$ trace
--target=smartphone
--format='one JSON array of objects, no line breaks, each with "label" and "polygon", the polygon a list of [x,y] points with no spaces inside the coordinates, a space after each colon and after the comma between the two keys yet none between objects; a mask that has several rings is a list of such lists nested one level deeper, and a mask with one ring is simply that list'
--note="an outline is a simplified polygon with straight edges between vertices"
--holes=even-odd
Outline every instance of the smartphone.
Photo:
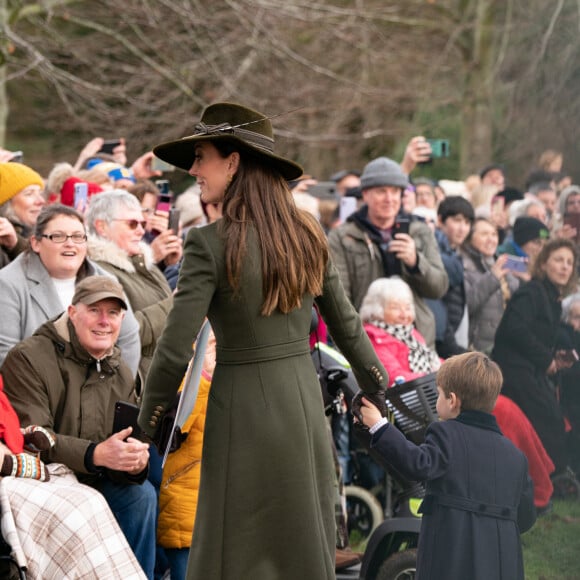
[{"label": "smartphone", "polygon": [[122,430],[130,426],[134,429],[133,430],[130,436],[139,439],[142,437],[143,433],[137,422],[137,418],[139,413],[139,407],[135,404],[124,401],[117,401],[115,405],[113,425],[113,433],[117,433]]},{"label": "smartphone", "polygon": [[88,208],[88,185],[86,182],[74,183],[74,209],[75,209],[82,214],[84,214]]},{"label": "smartphone", "polygon": [[403,217],[398,217],[395,222],[393,230],[393,238],[397,234],[401,233],[405,234],[409,234],[410,226],[410,222],[409,218]]},{"label": "smartphone", "polygon": [[159,191],[157,204],[156,207],[156,211],[164,211],[169,212],[171,208],[172,200],[173,196],[169,188],[169,180],[157,180],[155,183]]},{"label": "smartphone", "polygon": [[449,140],[443,139],[427,139],[427,141],[431,147],[431,155],[428,160],[420,162],[419,161],[419,165],[431,165],[434,159],[447,158],[450,156],[450,149]]},{"label": "smartphone", "polygon": [[154,171],[167,172],[171,172],[175,170],[175,166],[172,165],[162,160],[157,157],[153,157],[151,163],[151,169]]},{"label": "smartphone", "polygon": [[432,151],[431,156],[432,159],[441,158],[446,158],[450,156],[450,151],[449,140],[443,139],[427,139],[427,141],[431,146]]},{"label": "smartphone", "polygon": [[174,234],[178,235],[179,231],[180,219],[180,215],[181,211],[178,208],[172,207],[169,211],[168,228],[172,230]]},{"label": "smartphone", "polygon": [[105,140],[100,150],[99,149],[99,153],[103,153],[110,154],[112,155],[115,148],[121,145],[121,140],[119,139],[115,139],[111,140]]},{"label": "smartphone", "polygon": [[23,152],[21,151],[14,151],[10,160],[8,161],[12,162],[23,163]]},{"label": "smartphone", "polygon": [[325,182],[319,182],[315,184],[310,185],[307,190],[307,193],[311,195],[320,199],[334,199],[337,197],[336,190],[336,183],[333,181],[327,181]]},{"label": "smartphone", "polygon": [[512,271],[524,273],[528,271],[528,259],[523,257],[509,255],[504,265],[505,268]]},{"label": "smartphone", "polygon": [[577,243],[580,241],[580,214],[576,214],[566,213],[563,218],[564,224],[569,225],[572,227],[576,228],[577,233],[574,239]]}]

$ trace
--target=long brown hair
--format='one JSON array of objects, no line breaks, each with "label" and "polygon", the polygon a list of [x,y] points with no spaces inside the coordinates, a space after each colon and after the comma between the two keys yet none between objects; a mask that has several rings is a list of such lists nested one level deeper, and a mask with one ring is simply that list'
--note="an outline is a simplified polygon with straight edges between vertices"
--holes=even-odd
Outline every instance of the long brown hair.
[{"label": "long brown hair", "polygon": [[[321,295],[322,291],[324,272],[328,261],[329,253],[326,237],[318,221],[307,212],[297,208],[285,180],[274,169],[241,151],[241,159],[238,169],[224,196],[223,217],[218,227],[225,237],[225,254],[228,279],[235,293],[239,288],[243,260],[247,250],[248,231],[253,225],[261,252],[264,297],[261,314],[268,315],[278,308],[283,314],[301,306],[303,294]],[[214,143],[222,155],[228,156],[221,143]]]},{"label": "long brown hair", "polygon": [[573,270],[569,281],[561,290],[561,295],[566,296],[572,293],[576,290],[578,282],[578,274],[577,270],[578,264],[578,254],[574,242],[565,238],[555,238],[547,241],[536,258],[533,264],[531,273],[532,277],[543,281],[547,277],[543,268],[552,253],[562,248],[566,248],[570,250],[573,256]]}]

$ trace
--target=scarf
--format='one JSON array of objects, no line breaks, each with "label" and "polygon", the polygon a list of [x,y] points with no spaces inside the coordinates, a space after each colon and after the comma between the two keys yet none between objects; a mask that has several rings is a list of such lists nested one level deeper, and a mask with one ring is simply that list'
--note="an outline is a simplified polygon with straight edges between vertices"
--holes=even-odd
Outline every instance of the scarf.
[{"label": "scarf", "polygon": [[412,332],[414,328],[412,324],[406,325],[393,325],[380,321],[373,320],[371,323],[405,344],[409,349],[408,360],[411,371],[417,373],[423,373],[425,374],[437,371],[441,364],[437,354],[416,339]]}]

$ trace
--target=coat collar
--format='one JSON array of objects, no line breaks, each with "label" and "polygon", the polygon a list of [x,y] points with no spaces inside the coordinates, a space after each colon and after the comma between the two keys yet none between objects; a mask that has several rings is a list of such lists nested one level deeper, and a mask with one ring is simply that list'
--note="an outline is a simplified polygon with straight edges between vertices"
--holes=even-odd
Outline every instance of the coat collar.
[{"label": "coat collar", "polygon": [[[89,235],[88,240],[88,251],[91,259],[97,262],[102,262],[110,264],[119,269],[129,273],[135,273],[136,269],[132,259],[127,253],[113,242],[109,240],[93,235]],[[145,242],[141,242],[140,246],[144,259],[147,271],[154,267],[153,253],[151,249]]]},{"label": "coat collar", "polygon": [[493,414],[475,410],[467,410],[461,412],[459,416],[455,420],[461,423],[496,432],[501,434],[501,430],[499,428],[495,417]]}]

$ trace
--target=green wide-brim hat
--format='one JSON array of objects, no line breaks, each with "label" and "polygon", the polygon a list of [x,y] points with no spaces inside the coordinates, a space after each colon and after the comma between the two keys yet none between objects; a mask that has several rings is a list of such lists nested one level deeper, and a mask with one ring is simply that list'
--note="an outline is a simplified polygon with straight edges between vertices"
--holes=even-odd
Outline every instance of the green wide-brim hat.
[{"label": "green wide-brim hat", "polygon": [[259,112],[234,103],[216,103],[207,107],[202,115],[201,121],[195,125],[193,134],[177,140],[160,144],[153,149],[154,154],[161,159],[188,172],[193,164],[195,155],[195,144],[202,141],[228,141],[238,145],[240,149],[246,151],[254,157],[261,157],[267,163],[276,168],[286,180],[294,180],[303,174],[303,168],[297,164],[274,153],[274,142],[272,126],[269,118]]}]

